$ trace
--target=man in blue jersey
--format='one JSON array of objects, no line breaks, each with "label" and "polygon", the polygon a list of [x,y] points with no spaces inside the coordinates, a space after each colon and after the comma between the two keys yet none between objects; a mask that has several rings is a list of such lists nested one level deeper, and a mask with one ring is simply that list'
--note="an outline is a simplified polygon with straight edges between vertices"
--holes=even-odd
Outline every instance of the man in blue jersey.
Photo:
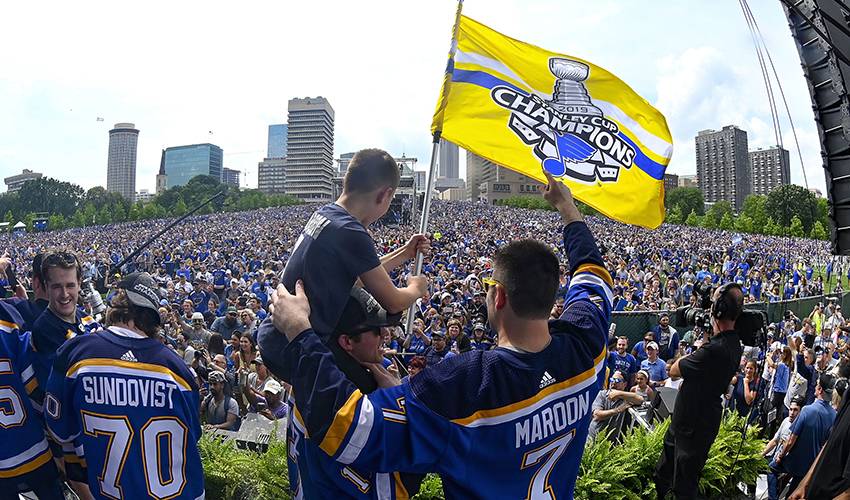
[{"label": "man in blue jersey", "polygon": [[59,347],[69,339],[99,329],[100,325],[77,307],[80,291],[82,271],[79,261],[73,253],[60,251],[46,254],[42,261],[41,271],[47,295],[47,307],[33,323],[31,340],[35,353],[34,367],[40,384],[45,387],[49,373]]},{"label": "man in blue jersey", "polygon": [[17,500],[19,491],[33,490],[41,500],[63,500],[58,471],[44,431],[44,423],[41,415],[43,388],[38,385],[32,365],[33,359],[29,333],[20,333],[19,326],[20,317],[15,309],[0,300],[0,372],[0,441],[3,445],[0,449],[0,500]]},{"label": "man in blue jersey", "polygon": [[70,340],[60,348],[48,383],[44,406],[45,419],[53,437],[63,443],[78,442],[77,451],[87,463],[88,484],[95,499],[153,498],[202,498],[204,494],[203,472],[197,446],[201,433],[198,411],[199,405],[198,387],[191,372],[180,357],[161,343],[156,337],[161,324],[158,308],[160,299],[156,283],[148,273],[132,273],[122,280],[106,314],[108,328],[95,335],[81,335]]},{"label": "man in blue jersey", "polygon": [[[407,498],[418,491],[422,476],[418,474],[380,473],[365,471],[358,467],[337,462],[320,449],[320,443],[309,436],[296,403],[290,401],[297,410],[291,411],[288,433],[289,447],[288,452],[290,483],[294,498],[329,498],[396,499]],[[328,346],[337,360],[349,358],[354,362],[370,366],[383,366],[383,356],[381,331],[383,327],[394,326],[400,322],[401,314],[389,315],[370,294],[361,288],[353,288]],[[374,379],[368,371],[361,376],[347,373],[348,377],[364,395],[373,392],[377,387]],[[400,420],[404,418],[404,413],[386,415]],[[291,380],[291,373],[282,372],[280,376]]]},{"label": "man in blue jersey", "polygon": [[284,351],[263,354],[281,356],[290,370],[295,400],[307,432],[323,451],[340,463],[375,472],[439,472],[448,498],[571,498],[590,420],[590,408],[604,377],[607,333],[611,309],[611,281],[596,243],[574,203],[568,188],[550,176],[544,197],[559,210],[565,224],[563,238],[572,276],[561,318],[548,322],[559,282],[559,261],[546,244],[531,240],[516,240],[499,249],[493,258],[493,276],[485,280],[490,324],[498,333],[498,347],[488,351],[470,351],[426,369],[402,385],[377,363],[369,367],[385,387],[365,396],[337,368],[332,355],[310,326],[310,306],[300,281],[293,296],[283,287],[279,287],[274,298],[272,315],[276,325],[291,340]]}]

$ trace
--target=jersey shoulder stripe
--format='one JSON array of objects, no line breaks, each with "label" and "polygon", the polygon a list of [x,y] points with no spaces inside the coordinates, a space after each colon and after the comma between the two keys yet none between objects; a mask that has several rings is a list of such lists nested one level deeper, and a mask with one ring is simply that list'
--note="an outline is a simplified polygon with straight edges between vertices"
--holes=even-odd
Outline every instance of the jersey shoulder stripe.
[{"label": "jersey shoulder stripe", "polygon": [[93,358],[79,361],[75,363],[66,371],[66,378],[75,378],[79,375],[85,373],[118,373],[130,376],[139,376],[152,378],[156,378],[176,383],[183,391],[191,391],[192,387],[184,378],[168,368],[160,365],[136,362],[130,362],[116,359],[104,358]]},{"label": "jersey shoulder stripe", "polygon": [[20,328],[18,324],[10,321],[0,320],[0,331],[7,333],[11,333]]},{"label": "jersey shoulder stripe", "polygon": [[581,273],[589,273],[594,275],[602,279],[609,287],[613,287],[613,281],[609,272],[602,266],[596,264],[590,263],[580,264],[573,274],[573,276],[577,275]]},{"label": "jersey shoulder stripe", "polygon": [[355,415],[363,395],[358,388],[350,394],[347,400],[337,412],[329,428],[319,446],[324,451],[330,455],[335,456],[340,446],[343,442],[355,419]]},{"label": "jersey shoulder stripe", "polygon": [[533,412],[552,401],[580,391],[596,383],[599,371],[604,367],[607,351],[603,350],[594,360],[594,366],[579,374],[564,381],[547,386],[535,395],[525,400],[516,402],[502,407],[478,411],[468,417],[452,420],[453,423],[467,427],[475,427],[491,425],[496,425],[516,419]]}]

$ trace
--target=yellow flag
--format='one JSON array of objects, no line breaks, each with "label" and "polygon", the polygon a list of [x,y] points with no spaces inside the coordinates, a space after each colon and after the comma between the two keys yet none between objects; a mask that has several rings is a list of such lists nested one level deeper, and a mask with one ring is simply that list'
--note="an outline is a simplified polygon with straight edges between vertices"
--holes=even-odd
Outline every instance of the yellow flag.
[{"label": "yellow flag", "polygon": [[658,227],[664,219],[664,173],[672,154],[672,138],[663,115],[613,74],[583,59],[555,53],[508,37],[464,16],[460,16],[453,59],[449,61],[447,83],[443,87],[432,125],[432,132],[488,160],[545,183],[544,169],[567,184],[577,198],[613,219],[650,228]]}]

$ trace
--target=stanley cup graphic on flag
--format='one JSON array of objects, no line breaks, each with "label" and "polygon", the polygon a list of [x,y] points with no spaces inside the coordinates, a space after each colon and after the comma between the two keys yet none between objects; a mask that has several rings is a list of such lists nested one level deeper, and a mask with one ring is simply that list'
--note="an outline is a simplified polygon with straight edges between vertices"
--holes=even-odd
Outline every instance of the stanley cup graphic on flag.
[{"label": "stanley cup graphic on flag", "polygon": [[672,138],[663,115],[622,81],[608,71],[580,58],[558,54],[509,38],[465,16],[460,16],[454,58],[450,59],[444,86],[432,124],[432,132],[482,157],[545,183],[544,169],[568,185],[577,198],[613,219],[650,228],[658,227],[664,219],[664,172],[672,154]]}]

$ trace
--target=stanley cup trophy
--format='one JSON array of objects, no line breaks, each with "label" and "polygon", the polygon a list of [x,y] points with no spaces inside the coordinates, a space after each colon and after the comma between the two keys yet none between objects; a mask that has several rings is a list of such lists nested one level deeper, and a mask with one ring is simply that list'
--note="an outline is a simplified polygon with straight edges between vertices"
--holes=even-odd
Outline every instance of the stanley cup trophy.
[{"label": "stanley cup trophy", "polygon": [[592,103],[583,82],[589,77],[589,67],[585,64],[577,61],[561,58],[551,58],[549,62],[550,71],[556,78],[553,95],[550,103],[553,108],[565,114],[575,114],[593,116],[603,116],[603,112]]}]

